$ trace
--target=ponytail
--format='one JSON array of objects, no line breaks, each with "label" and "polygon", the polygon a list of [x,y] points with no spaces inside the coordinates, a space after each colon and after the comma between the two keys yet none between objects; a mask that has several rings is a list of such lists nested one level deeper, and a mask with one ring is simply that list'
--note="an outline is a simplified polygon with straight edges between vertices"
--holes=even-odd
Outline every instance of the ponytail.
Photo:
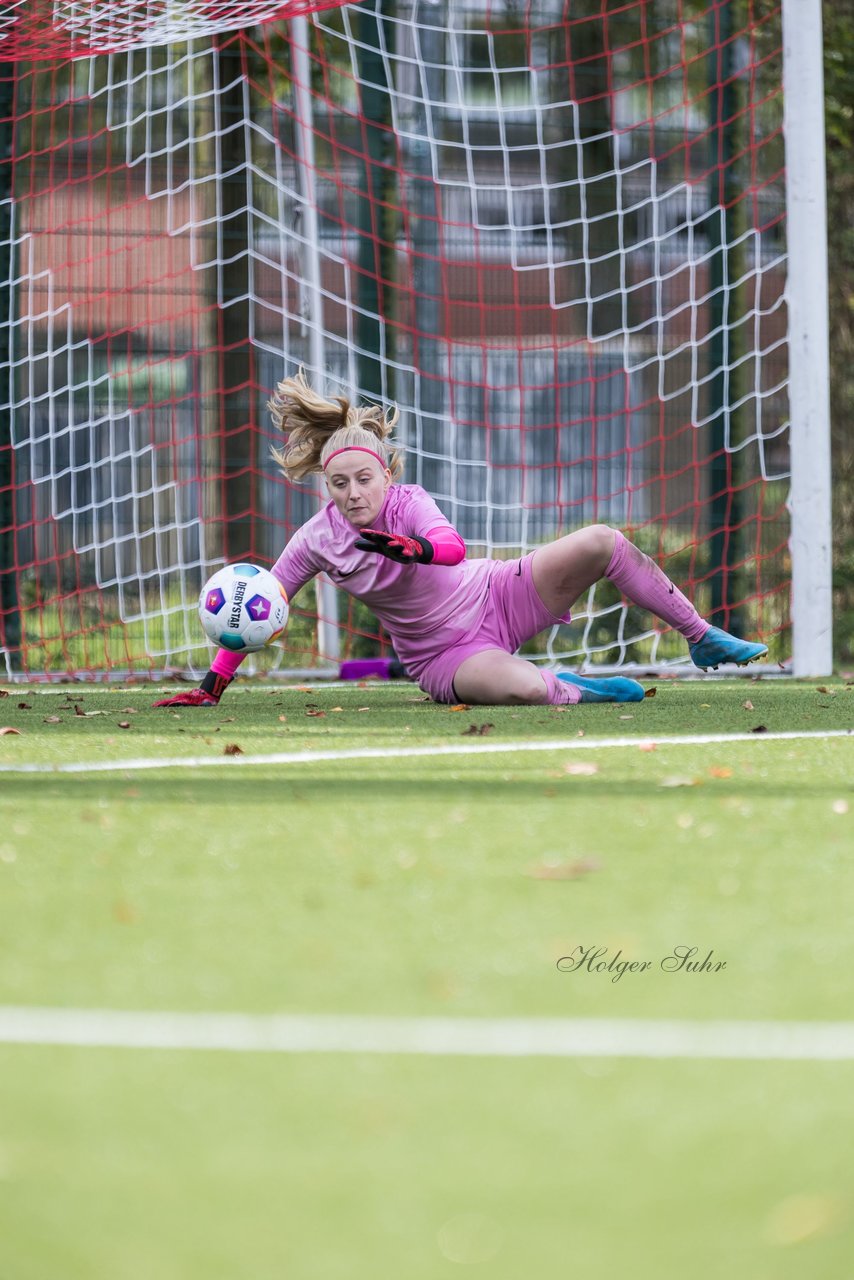
[{"label": "ponytail", "polygon": [[307,381],[304,371],[300,369],[296,376],[280,381],[268,405],[274,426],[287,437],[281,449],[272,448],[272,455],[288,480],[299,481],[311,474],[321,472],[328,457],[337,450],[354,447],[366,448],[378,455],[397,481],[403,473],[403,457],[390,438],[400,413],[396,407],[386,410],[378,405],[354,407],[343,394],[328,400],[318,394]]}]

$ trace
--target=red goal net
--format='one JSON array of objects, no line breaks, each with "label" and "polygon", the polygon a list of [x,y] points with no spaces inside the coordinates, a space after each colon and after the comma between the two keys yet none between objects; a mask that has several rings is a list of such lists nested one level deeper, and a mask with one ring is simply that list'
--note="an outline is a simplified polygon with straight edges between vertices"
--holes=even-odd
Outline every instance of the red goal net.
[{"label": "red goal net", "polygon": [[[203,580],[227,560],[270,562],[323,497],[317,486],[288,486],[275,470],[266,401],[277,380],[303,366],[320,390],[399,403],[408,479],[425,485],[467,541],[470,555],[515,556],[591,521],[623,527],[718,624],[765,638],[778,660],[789,654],[787,314],[780,12],[764,0],[623,0],[622,4],[401,2],[393,5],[54,3],[0,6],[1,209],[7,285],[0,344],[7,407],[0,443],[0,641],[9,673],[152,673],[209,666],[195,605]],[[532,641],[531,657],[606,664],[683,662],[685,646],[602,582],[578,605],[575,622]],[[370,613],[322,583],[300,593],[284,645],[260,661],[289,670],[389,650]]]}]

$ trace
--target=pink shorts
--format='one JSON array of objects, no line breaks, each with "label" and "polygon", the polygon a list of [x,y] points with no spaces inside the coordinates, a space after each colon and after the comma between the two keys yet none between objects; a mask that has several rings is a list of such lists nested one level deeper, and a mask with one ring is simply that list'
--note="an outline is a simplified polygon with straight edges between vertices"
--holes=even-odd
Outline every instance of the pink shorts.
[{"label": "pink shorts", "polygon": [[[518,560],[495,562],[484,601],[468,628],[465,641],[459,641],[459,631],[445,636],[448,646],[423,665],[404,661],[410,674],[416,678],[421,688],[439,703],[455,703],[459,701],[453,683],[455,673],[464,660],[485,650],[499,649],[512,654],[525,642],[541,632],[562,622],[570,622],[570,614],[558,617],[545,607],[534,585],[532,577],[532,560],[535,553],[531,552]],[[441,648],[443,638],[440,632],[436,638],[437,648]]]}]

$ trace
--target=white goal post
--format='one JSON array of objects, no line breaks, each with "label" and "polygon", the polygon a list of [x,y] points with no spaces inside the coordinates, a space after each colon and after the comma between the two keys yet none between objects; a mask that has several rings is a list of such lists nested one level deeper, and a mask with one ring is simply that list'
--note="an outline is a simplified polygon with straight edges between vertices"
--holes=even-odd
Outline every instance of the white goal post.
[{"label": "white goal post", "polygon": [[787,218],[788,224],[789,390],[790,405],[793,673],[799,677],[830,675],[833,665],[830,385],[828,311],[828,278],[822,17],[821,0],[783,0]]}]

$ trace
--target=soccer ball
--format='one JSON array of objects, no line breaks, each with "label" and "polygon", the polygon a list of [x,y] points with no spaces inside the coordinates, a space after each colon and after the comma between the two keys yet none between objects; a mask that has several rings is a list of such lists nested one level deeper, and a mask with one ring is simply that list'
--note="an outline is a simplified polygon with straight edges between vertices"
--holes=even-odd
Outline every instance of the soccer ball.
[{"label": "soccer ball", "polygon": [[239,563],[224,567],[212,576],[204,586],[199,599],[199,615],[205,633],[215,644],[235,652],[248,653],[259,651],[279,638],[285,630],[289,612],[286,594],[278,580],[266,569],[248,563]]}]

